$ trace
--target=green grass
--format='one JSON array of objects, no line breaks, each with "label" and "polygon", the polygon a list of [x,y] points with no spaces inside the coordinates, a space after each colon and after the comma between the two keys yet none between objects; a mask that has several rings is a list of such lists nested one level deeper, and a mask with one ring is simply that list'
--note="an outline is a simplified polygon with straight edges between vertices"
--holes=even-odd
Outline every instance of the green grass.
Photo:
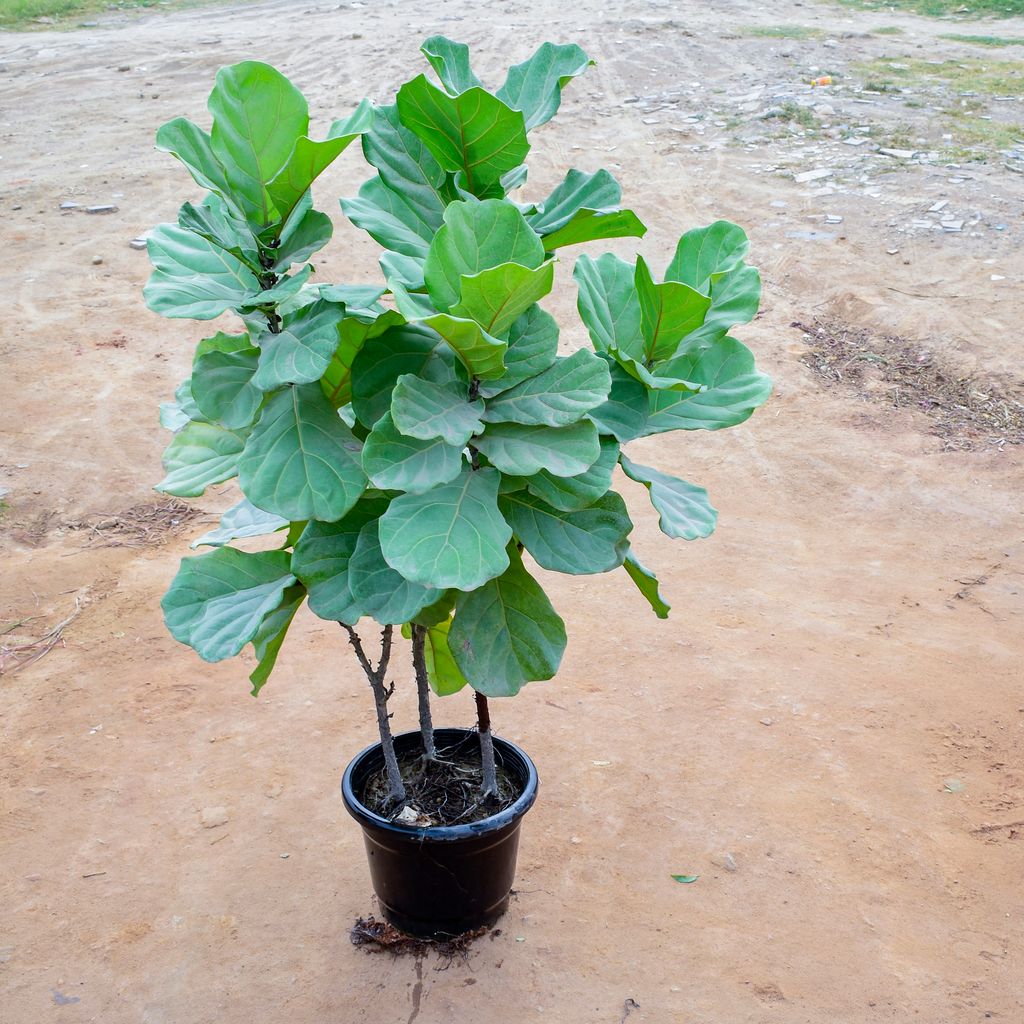
[{"label": "green grass", "polygon": [[984,61],[973,58],[958,61],[952,60],[934,64],[918,59],[881,58],[858,65],[856,69],[865,76],[865,87],[878,91],[891,91],[915,87],[946,86],[955,91],[1007,96],[1024,96],[1024,61]]},{"label": "green grass", "polygon": [[986,35],[970,35],[950,33],[941,35],[940,38],[955,41],[991,47],[1000,47],[1024,44],[1024,37],[1006,37]]},{"label": "green grass", "polygon": [[[45,27],[75,27],[92,16],[107,14],[113,11],[129,12],[150,9],[165,11],[175,8],[196,6],[199,0],[102,0],[0,0],[0,28],[15,29],[35,29]],[[50,20],[40,23],[39,18]]]},{"label": "green grass", "polygon": [[803,26],[787,25],[777,25],[775,26],[749,26],[739,30],[742,35],[755,37],[802,40],[823,36],[822,30]]},{"label": "green grass", "polygon": [[777,120],[797,124],[806,130],[816,131],[819,126],[818,120],[811,109],[791,101],[785,101],[780,108],[767,116],[765,120]]},{"label": "green grass", "polygon": [[903,10],[928,16],[941,17],[953,14],[978,14],[1007,17],[1024,14],[1024,0],[839,0],[846,6],[870,11],[885,10]]},{"label": "green grass", "polygon": [[883,26],[872,30],[871,30],[873,34],[886,35],[899,35],[904,33],[904,29],[898,26]]}]

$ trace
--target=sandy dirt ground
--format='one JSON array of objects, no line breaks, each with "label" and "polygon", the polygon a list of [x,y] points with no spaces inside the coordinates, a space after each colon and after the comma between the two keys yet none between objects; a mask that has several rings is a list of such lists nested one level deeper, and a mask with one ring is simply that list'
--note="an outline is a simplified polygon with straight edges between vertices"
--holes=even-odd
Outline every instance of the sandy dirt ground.
[{"label": "sandy dirt ground", "polygon": [[[279,1],[117,20],[76,32],[0,33],[0,205],[3,211],[0,485],[9,491],[0,530],[0,638],[10,653],[0,684],[0,1021],[117,1024],[436,1024],[471,1021],[690,1024],[1024,1021],[1024,773],[1022,452],[997,428],[937,437],[934,417],[878,380],[852,388],[825,382],[805,364],[815,317],[910,340],[958,376],[1020,387],[1023,178],[1010,157],[947,167],[936,100],[859,93],[856,63],[880,57],[978,60],[992,55],[939,37],[949,23],[783,0],[769,7],[751,2],[315,3]],[[229,487],[194,501],[203,518],[144,536],[79,528],[154,499],[164,442],[155,409],[186,373],[202,325],[161,320],[142,305],[148,259],[127,242],[195,196],[182,168],[151,145],[156,126],[178,114],[199,118],[217,66],[252,57],[274,62],[304,89],[321,128],[365,95],[381,102],[421,67],[418,42],[438,31],[471,43],[484,79],[547,39],[581,42],[599,64],[567,91],[560,118],[536,137],[528,196],[544,195],[567,166],[610,168],[651,230],[641,248],[660,267],[682,229],[723,216],[747,225],[766,285],[763,315],[741,334],[777,383],[772,403],[737,430],[641,440],[637,456],[707,486],[722,518],[713,539],[689,545],[663,538],[639,488],[621,481],[636,518],[635,548],[659,573],[676,608],[669,622],[657,621],[623,575],[544,578],[572,637],[561,675],[493,708],[498,731],[528,748],[541,770],[541,798],[524,825],[516,898],[498,933],[453,965],[367,954],[348,943],[353,919],[374,909],[360,837],[337,792],[343,765],[375,736],[369,694],[337,631],[304,612],[262,697],[250,699],[242,662],[206,666],[164,632],[157,603],[189,541],[235,500]],[[352,149],[320,180],[315,196],[338,226],[320,267],[325,279],[373,281],[377,246],[343,221],[335,202],[368,175]],[[842,141],[858,126],[884,130],[907,121],[925,158],[899,159]],[[560,267],[564,296],[552,304],[568,351],[586,340],[575,316],[570,253]],[[20,670],[11,651],[76,613],[57,646]],[[806,41],[748,35],[748,27],[785,23],[819,30]],[[815,112],[816,131],[763,115],[788,101]],[[436,708],[440,722],[469,725],[472,702],[462,694]],[[409,680],[399,677],[398,724],[414,722]],[[117,205],[107,216],[59,210],[62,202]],[[1024,120],[1019,101],[992,100],[996,118]],[[972,30],[1024,36],[1024,22],[1000,22]],[[844,77],[812,93],[808,79],[828,70]],[[833,173],[803,184],[793,176],[812,168]]]}]

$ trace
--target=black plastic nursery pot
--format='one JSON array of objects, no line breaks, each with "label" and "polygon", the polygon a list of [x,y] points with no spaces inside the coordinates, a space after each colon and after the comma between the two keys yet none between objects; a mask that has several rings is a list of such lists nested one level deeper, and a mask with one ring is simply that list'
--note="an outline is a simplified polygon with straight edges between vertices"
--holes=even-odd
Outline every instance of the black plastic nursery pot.
[{"label": "black plastic nursery pot", "polygon": [[[495,759],[522,788],[514,803],[492,816],[474,823],[426,828],[391,822],[366,808],[360,801],[368,778],[383,767],[383,755],[380,743],[368,747],[349,764],[342,779],[342,793],[347,811],[362,825],[372,884],[385,919],[406,933],[425,938],[452,936],[495,923],[507,908],[515,871],[521,821],[536,799],[538,784],[537,770],[528,755],[514,744],[494,736]],[[473,729],[437,729],[434,742],[443,757],[478,750],[479,738]],[[420,732],[408,732],[394,738],[397,755],[423,748]]]}]

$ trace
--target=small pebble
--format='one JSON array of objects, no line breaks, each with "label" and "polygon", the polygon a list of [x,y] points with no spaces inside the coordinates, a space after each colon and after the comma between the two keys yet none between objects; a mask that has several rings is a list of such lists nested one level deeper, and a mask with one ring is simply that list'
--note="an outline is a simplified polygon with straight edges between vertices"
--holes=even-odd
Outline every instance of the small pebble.
[{"label": "small pebble", "polygon": [[61,203],[59,208],[62,210],[69,210],[78,209],[80,204],[72,201],[66,201]]},{"label": "small pebble", "polygon": [[97,255],[92,258],[91,263],[95,266],[102,265],[104,261],[102,257]]},{"label": "small pebble", "polygon": [[226,808],[222,807],[206,807],[201,812],[201,823],[203,828],[209,829],[218,827],[227,823],[228,819],[228,814]]},{"label": "small pebble", "polygon": [[117,211],[118,207],[116,205],[108,204],[85,207],[85,212],[88,214],[109,214]]},{"label": "small pebble", "polygon": [[768,717],[759,719],[761,725],[767,726],[771,726],[774,722],[773,718]]},{"label": "small pebble", "polygon": [[282,859],[289,859],[290,855],[289,853],[282,853],[279,855],[281,860]]}]

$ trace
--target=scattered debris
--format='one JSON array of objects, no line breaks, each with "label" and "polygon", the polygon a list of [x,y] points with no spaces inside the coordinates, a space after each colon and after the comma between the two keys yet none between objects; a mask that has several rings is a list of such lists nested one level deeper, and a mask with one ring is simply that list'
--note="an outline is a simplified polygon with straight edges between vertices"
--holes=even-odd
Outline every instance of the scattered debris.
[{"label": "scattered debris", "polygon": [[84,211],[88,214],[108,214],[117,212],[118,208],[116,205],[110,204],[106,204],[102,205],[87,206]]},{"label": "scattered debris", "polygon": [[76,202],[72,201],[65,201],[60,204],[59,209],[63,211],[66,211],[78,209],[80,205]]},{"label": "scattered debris", "polygon": [[819,319],[809,326],[796,321],[792,326],[805,332],[809,351],[800,358],[820,379],[852,389],[864,401],[882,402],[896,408],[913,407],[927,414],[934,421],[930,432],[943,439],[945,450],[974,450],[982,442],[997,446],[1005,444],[1024,445],[1024,381],[1004,377],[999,379],[960,373],[938,362],[933,353],[915,342],[893,335],[878,336],[865,329],[851,327],[839,321]]},{"label": "scattered debris", "polygon": [[[394,956],[410,955],[422,960],[429,952],[435,952],[447,966],[457,960],[466,960],[472,943],[491,930],[485,927],[451,937],[432,939],[417,938],[402,932],[389,923],[377,920],[372,916],[358,918],[350,933],[350,940],[354,946],[365,948],[369,953],[389,952]],[[501,934],[500,928],[491,932],[492,938]]]},{"label": "scattered debris", "polygon": [[689,884],[695,882],[701,876],[695,875],[672,874],[671,876],[673,880],[679,883]]},{"label": "scattered debris", "polygon": [[12,635],[15,628],[31,620],[34,616],[23,618],[7,629],[0,635],[13,637],[11,641],[0,642],[0,677],[8,671],[14,672],[26,667],[44,656],[58,644],[63,645],[63,634],[65,629],[79,615],[82,606],[80,598],[76,598],[75,609],[72,613],[37,639],[18,640],[17,635]]},{"label": "scattered debris", "polygon": [[812,170],[796,173],[793,177],[795,182],[800,183],[805,183],[834,176],[834,170],[826,168],[818,168]]},{"label": "scattered debris", "polygon": [[623,1004],[623,1010],[619,1024],[625,1024],[627,1019],[634,1009],[640,1009],[640,1004],[634,999],[630,997],[625,1000]]},{"label": "scattered debris", "polygon": [[102,257],[97,255],[92,258],[91,263],[93,266],[97,266],[102,265],[104,261]]},{"label": "scattered debris", "polygon": [[[93,513],[79,521],[69,522],[64,525],[71,530],[85,530],[89,532],[88,546],[113,547],[139,547],[154,546],[162,543],[166,536],[207,513],[177,498],[167,498],[158,502],[140,504],[118,513]],[[124,346],[107,343],[107,347],[120,347]]]},{"label": "scattered debris", "polygon": [[[53,1003],[58,1006],[71,1005],[80,1002],[80,996],[65,996],[56,989],[52,989]],[[53,19],[46,19],[49,23],[53,23]],[[41,22],[45,19],[33,19]]]},{"label": "scattered debris", "polygon": [[915,156],[917,151],[913,150],[909,150],[885,148],[879,148],[877,152],[882,155],[900,159],[911,159]]},{"label": "scattered debris", "polygon": [[200,817],[201,826],[205,829],[210,829],[219,827],[225,825],[229,819],[227,809],[222,806],[204,808],[201,812]]},{"label": "scattered debris", "polygon": [[963,791],[965,787],[963,781],[956,778],[949,778],[944,781],[944,792],[951,793],[958,793]]},{"label": "scattered debris", "polygon": [[143,250],[147,249],[147,243],[148,233],[136,237],[128,241],[130,248],[137,250]]},{"label": "scattered debris", "polygon": [[935,203],[928,209],[927,213],[937,213],[942,211],[948,204],[949,200],[942,200]]},{"label": "scattered debris", "polygon": [[711,858],[712,863],[730,872],[734,872],[738,871],[738,865],[731,853],[728,852]]}]

